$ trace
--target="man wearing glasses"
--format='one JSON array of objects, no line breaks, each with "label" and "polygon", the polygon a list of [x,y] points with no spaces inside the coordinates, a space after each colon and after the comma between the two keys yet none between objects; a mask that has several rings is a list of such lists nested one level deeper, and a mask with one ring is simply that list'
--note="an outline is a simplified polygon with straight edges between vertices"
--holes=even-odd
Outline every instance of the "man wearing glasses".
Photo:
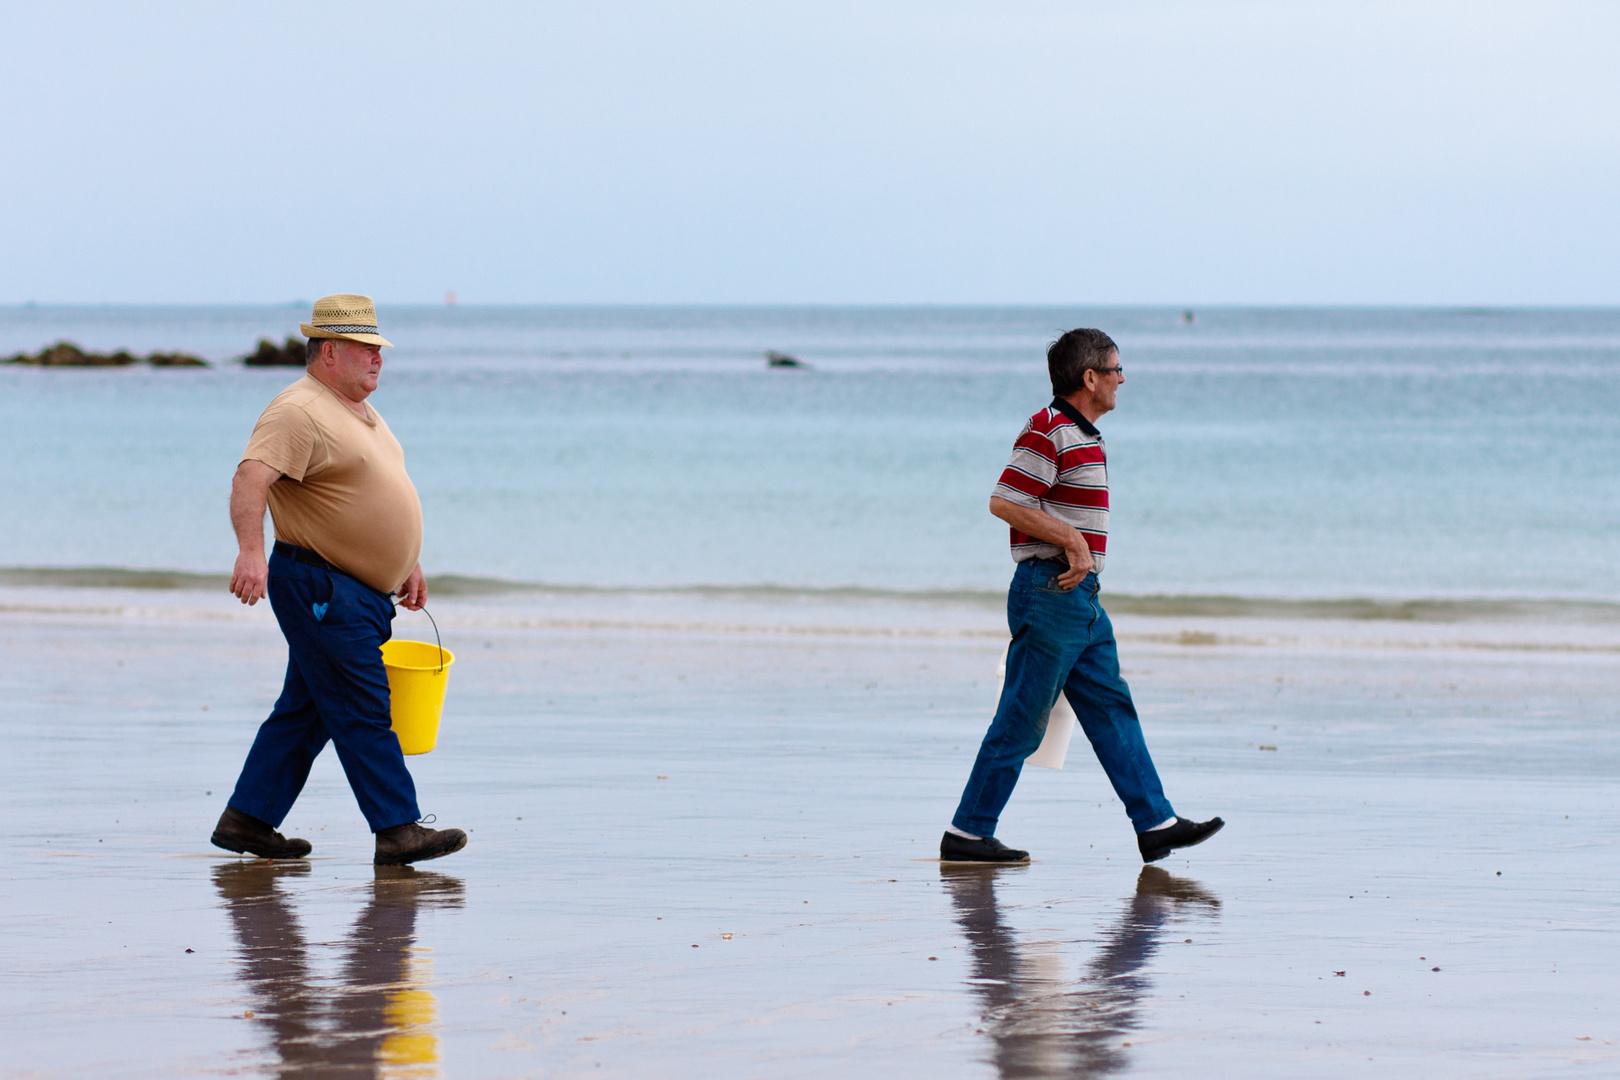
[{"label": "man wearing glasses", "polygon": [[1178,817],[1165,797],[1119,664],[1112,625],[1097,596],[1105,557],[1109,512],[1105,446],[1094,422],[1113,409],[1124,377],[1116,344],[1099,329],[1074,329],[1053,342],[1047,355],[1054,400],[1026,423],[990,501],[990,512],[1008,523],[1016,570],[1007,601],[1011,640],[1001,698],[954,817],[940,844],[944,862],[1012,863],[1029,861],[1029,852],[1007,847],[994,837],[999,816],[1017,783],[1024,761],[1041,745],[1049,712],[1061,691],[1066,697],[1133,824],[1145,863],[1208,839],[1225,824],[1219,816],[1202,823]]}]

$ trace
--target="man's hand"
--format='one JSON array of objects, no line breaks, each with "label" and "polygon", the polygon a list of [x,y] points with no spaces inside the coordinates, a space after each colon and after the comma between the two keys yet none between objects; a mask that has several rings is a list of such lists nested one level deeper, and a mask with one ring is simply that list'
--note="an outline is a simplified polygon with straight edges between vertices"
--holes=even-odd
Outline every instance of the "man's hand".
[{"label": "man's hand", "polygon": [[230,592],[250,607],[267,594],[268,572],[267,561],[261,548],[256,552],[242,551],[236,559],[230,584]]},{"label": "man's hand", "polygon": [[425,604],[427,593],[425,576],[419,564],[416,565],[402,587],[397,591],[396,595],[401,598],[401,606],[411,611],[420,610]]},{"label": "man's hand", "polygon": [[1069,567],[1055,579],[1056,584],[1065,591],[1072,589],[1077,586],[1094,567],[1094,561],[1090,550],[1083,537],[1077,530],[1069,528],[1075,542],[1064,545]]},{"label": "man's hand", "polygon": [[239,543],[239,554],[236,558],[229,590],[242,602],[251,606],[266,595],[268,576],[267,562],[264,550],[263,524],[270,485],[282,475],[268,464],[252,459],[241,461],[233,479],[230,506],[231,521]]},{"label": "man's hand", "polygon": [[1064,548],[1069,567],[1054,580],[1060,589],[1067,591],[1077,586],[1094,567],[1094,559],[1082,533],[1073,527],[1038,509],[1023,506],[994,495],[989,504],[990,512],[1024,534]]}]

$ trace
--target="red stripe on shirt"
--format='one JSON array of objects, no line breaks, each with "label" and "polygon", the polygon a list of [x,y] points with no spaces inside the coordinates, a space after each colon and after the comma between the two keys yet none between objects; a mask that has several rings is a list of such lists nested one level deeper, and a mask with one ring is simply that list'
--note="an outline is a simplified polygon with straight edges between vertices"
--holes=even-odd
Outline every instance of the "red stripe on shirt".
[{"label": "red stripe on shirt", "polygon": [[1040,497],[1045,501],[1070,506],[1104,509],[1108,508],[1109,504],[1107,488],[1083,487],[1059,483],[1053,486]]}]

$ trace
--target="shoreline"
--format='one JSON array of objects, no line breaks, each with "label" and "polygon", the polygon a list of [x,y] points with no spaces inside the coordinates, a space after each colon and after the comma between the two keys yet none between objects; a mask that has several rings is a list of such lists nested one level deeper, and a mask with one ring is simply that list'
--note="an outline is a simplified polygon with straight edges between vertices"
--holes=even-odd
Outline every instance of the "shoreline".
[{"label": "shoreline", "polygon": [[[745,641],[881,641],[947,644],[999,652],[1008,638],[999,595],[991,605],[971,596],[957,599],[839,590],[529,588],[499,593],[449,593],[430,582],[431,610],[445,640],[511,632],[602,638],[648,637]],[[1468,618],[1366,618],[1303,605],[1262,613],[1189,605],[1177,611],[1145,604],[1142,610],[1113,597],[1105,597],[1128,667],[1138,649],[1204,657],[1320,654],[1347,656],[1373,652],[1449,654],[1517,654],[1522,659],[1620,656],[1620,620],[1611,618],[1527,618],[1523,613],[1488,618],[1500,606],[1482,605]],[[267,602],[248,608],[227,593],[223,576],[155,574],[142,579],[163,584],[113,587],[90,574],[71,585],[9,584],[0,576],[0,623],[85,622],[107,625],[257,624],[275,638],[275,617]],[[397,638],[432,640],[428,620],[400,610],[393,625]]]},{"label": "shoreline", "polygon": [[[1620,625],[1620,600],[1568,597],[1296,597],[1112,592],[1103,590],[1110,615],[1432,623],[1544,621]],[[1006,589],[944,588],[906,589],[856,585],[719,584],[625,585],[525,581],[499,577],[449,573],[428,576],[431,593],[443,598],[496,598],[506,596],[577,598],[652,597],[761,602],[881,603],[975,607],[1000,611],[1005,603]],[[181,570],[93,566],[13,566],[0,566],[0,588],[105,589],[178,592],[222,591],[228,586],[229,574]]]}]

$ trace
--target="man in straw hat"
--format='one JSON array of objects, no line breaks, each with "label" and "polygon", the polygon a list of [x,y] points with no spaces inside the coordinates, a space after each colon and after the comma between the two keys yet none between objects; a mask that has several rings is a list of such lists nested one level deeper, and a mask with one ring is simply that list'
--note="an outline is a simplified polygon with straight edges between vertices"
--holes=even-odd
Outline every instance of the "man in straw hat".
[{"label": "man in straw hat", "polygon": [[[218,847],[268,858],[301,858],[312,850],[307,840],[285,837],[276,831],[303,787],[314,759],[331,740],[362,811],[376,837],[375,863],[394,866],[444,856],[464,847],[467,837],[461,830],[423,826],[413,783],[391,724],[389,688],[379,646],[390,638],[394,594],[409,611],[422,608],[427,590],[418,560],[422,535],[421,503],[405,468],[402,448],[366,397],[377,389],[384,345],[370,297],[343,294],[317,300],[311,322],[300,325],[308,341],[306,375],[276,396],[259,418],[234,478],[229,510],[240,548],[229,588],[249,606],[268,595],[290,653],[283,692],[260,729],[211,841]],[[264,550],[263,518],[268,503],[277,542],[267,563]]]}]

